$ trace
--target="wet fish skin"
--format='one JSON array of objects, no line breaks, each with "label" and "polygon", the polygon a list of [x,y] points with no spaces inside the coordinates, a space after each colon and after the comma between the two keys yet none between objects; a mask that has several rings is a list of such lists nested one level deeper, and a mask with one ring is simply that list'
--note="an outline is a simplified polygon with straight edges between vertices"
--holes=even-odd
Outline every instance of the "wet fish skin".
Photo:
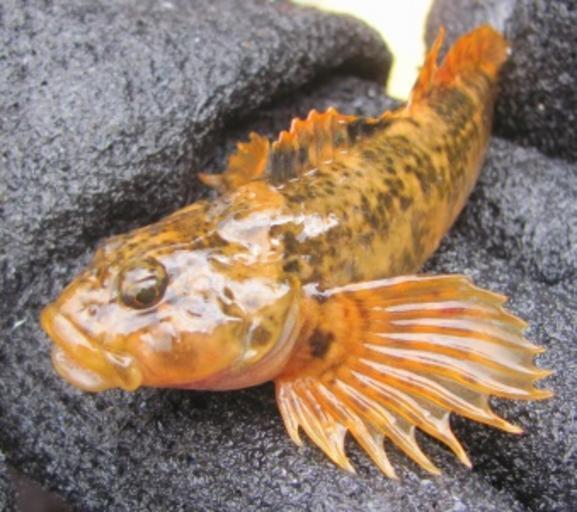
[{"label": "wet fish skin", "polygon": [[129,391],[144,386],[218,390],[237,389],[275,380],[278,404],[290,437],[299,444],[301,429],[340,467],[353,471],[344,450],[344,437],[349,431],[388,477],[396,477],[382,446],[385,436],[430,473],[440,472],[418,447],[413,433],[417,427],[444,442],[466,466],[471,462],[450,429],[449,416],[453,412],[516,434],[521,430],[490,411],[488,396],[519,399],[544,399],[552,394],[533,385],[551,372],[537,368],[532,359],[543,350],[523,338],[524,322],[503,309],[505,297],[475,287],[463,276],[415,276],[461,211],[478,177],[488,143],[499,69],[507,58],[508,46],[503,37],[485,25],[459,39],[439,68],[436,64],[442,33],[428,55],[407,106],[373,119],[348,116],[331,109],[298,120],[273,143],[255,133],[231,155],[226,172],[200,178],[221,193],[215,200],[193,203],[156,223],[110,239],[101,244],[91,264],[42,312],[41,324],[54,342],[53,363],[60,376],[87,392],[118,387]]}]

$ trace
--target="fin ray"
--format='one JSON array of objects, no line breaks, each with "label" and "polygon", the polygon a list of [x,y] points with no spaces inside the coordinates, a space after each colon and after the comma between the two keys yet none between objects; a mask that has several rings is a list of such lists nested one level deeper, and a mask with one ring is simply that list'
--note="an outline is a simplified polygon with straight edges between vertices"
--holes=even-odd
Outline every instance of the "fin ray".
[{"label": "fin ray", "polygon": [[449,423],[449,411],[428,400],[422,400],[417,396],[405,393],[397,387],[393,387],[373,379],[365,374],[353,371],[353,376],[359,384],[371,387],[373,392],[378,395],[382,406],[395,412],[428,434],[446,444],[464,464],[470,467],[471,464],[464,450],[452,432]]},{"label": "fin ray", "polygon": [[459,38],[451,48],[440,66],[437,65],[438,58],[445,36],[445,29],[441,27],[438,35],[426,57],[412,91],[409,104],[413,105],[424,101],[433,90],[437,87],[450,85],[462,76],[472,72],[477,73],[483,73],[490,78],[494,79],[508,56],[509,46],[504,37],[488,25],[483,25]]},{"label": "fin ray", "polygon": [[386,476],[393,479],[397,478],[396,473],[387,456],[384,450],[383,443],[383,439],[381,434],[373,430],[353,411],[344,407],[342,402],[334,391],[329,390],[328,386],[318,386],[319,393],[322,397],[322,401],[327,409],[331,411],[335,417],[339,419],[340,423],[348,429],[357,441]]},{"label": "fin ray", "polygon": [[343,426],[336,422],[332,416],[324,409],[320,405],[314,397],[309,383],[304,382],[296,384],[300,399],[296,403],[300,425],[311,439],[339,466],[351,472],[355,471],[344,452],[344,441],[346,430]]},{"label": "fin ray", "polygon": [[439,474],[438,468],[427,458],[418,445],[414,436],[414,426],[404,420],[393,412],[382,407],[374,400],[364,395],[361,389],[355,385],[341,381],[338,384],[344,403],[361,415],[365,415],[368,421],[372,424],[387,437],[388,437],[411,458],[429,472],[435,474]]},{"label": "fin ray", "polygon": [[344,452],[344,436],[348,430],[387,477],[395,478],[395,473],[386,455],[382,440],[388,439],[425,470],[435,474],[440,471],[422,450],[415,438],[415,428],[420,429],[444,443],[462,463],[470,467],[470,460],[450,428],[449,417],[451,412],[512,433],[520,433],[521,429],[494,413],[489,406],[490,395],[520,399],[542,399],[551,395],[550,391],[534,387],[535,383],[550,373],[534,365],[533,358],[541,349],[523,338],[524,322],[502,308],[506,297],[476,287],[463,276],[405,276],[330,289],[319,295],[309,336],[318,331],[323,339],[333,340],[320,355],[308,345],[308,337],[299,343],[293,367],[290,362],[276,381],[280,409],[292,439],[297,438],[299,426],[337,464],[350,470],[350,464]]},{"label": "fin ray", "polygon": [[306,119],[294,119],[289,130],[281,132],[278,138],[271,146],[271,153],[267,170],[267,176],[273,184],[280,184],[337,159],[340,153],[345,153],[352,143],[358,142],[359,137],[370,133],[380,126],[385,126],[389,123],[383,118],[360,118],[355,116],[342,114],[332,107],[322,113],[311,109]]}]

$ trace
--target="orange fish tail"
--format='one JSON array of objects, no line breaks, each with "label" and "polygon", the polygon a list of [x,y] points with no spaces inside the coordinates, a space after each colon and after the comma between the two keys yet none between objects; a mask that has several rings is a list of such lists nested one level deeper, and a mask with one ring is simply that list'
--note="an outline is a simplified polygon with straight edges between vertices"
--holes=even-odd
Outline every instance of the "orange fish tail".
[{"label": "orange fish tail", "polygon": [[444,41],[445,31],[442,27],[425,60],[412,92],[410,103],[416,103],[428,97],[432,90],[439,87],[445,87],[453,85],[463,78],[473,73],[481,73],[485,75],[492,81],[496,79],[500,69],[507,59],[509,52],[509,44],[503,36],[488,25],[483,25],[458,39],[448,52],[441,66],[437,66],[438,57]]}]

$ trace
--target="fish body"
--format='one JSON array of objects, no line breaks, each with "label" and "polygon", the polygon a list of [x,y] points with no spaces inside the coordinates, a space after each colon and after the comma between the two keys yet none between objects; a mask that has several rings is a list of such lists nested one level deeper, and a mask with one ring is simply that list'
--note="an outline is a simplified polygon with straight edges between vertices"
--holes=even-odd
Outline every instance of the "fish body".
[{"label": "fish body", "polygon": [[452,412],[516,433],[519,429],[494,414],[488,406],[488,396],[539,400],[551,394],[532,385],[548,373],[533,366],[533,357],[541,350],[522,338],[524,323],[503,309],[504,297],[477,288],[461,276],[415,276],[462,210],[478,176],[489,138],[498,71],[508,54],[505,39],[488,27],[481,27],[456,42],[439,69],[436,64],[442,36],[429,53],[407,106],[376,118],[356,118],[330,109],[324,113],[312,112],[306,120],[298,120],[273,143],[255,134],[230,157],[227,171],[219,175],[202,175],[203,181],[221,192],[215,200],[197,202],[154,224],[107,240],[98,250],[91,265],[42,313],[42,325],[55,342],[53,361],[58,372],[71,383],[90,392],[116,387],[131,390],[144,386],[221,390],[241,388],[275,380],[279,407],[290,436],[300,444],[300,428],[339,466],[352,470],[343,448],[346,431],[351,433],[386,475],[396,476],[381,445],[386,436],[429,472],[439,471],[421,451],[414,438],[415,426],[446,443],[464,464],[471,464],[449,427],[448,418]]}]

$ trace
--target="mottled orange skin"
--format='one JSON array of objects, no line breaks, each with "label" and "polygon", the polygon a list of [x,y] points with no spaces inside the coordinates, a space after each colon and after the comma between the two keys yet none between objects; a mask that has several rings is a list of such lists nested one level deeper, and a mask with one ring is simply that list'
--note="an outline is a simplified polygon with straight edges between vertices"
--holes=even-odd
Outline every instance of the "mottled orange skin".
[{"label": "mottled orange skin", "polygon": [[515,433],[520,430],[493,414],[488,407],[488,394],[512,398],[545,398],[549,393],[532,387],[546,373],[535,368],[531,359],[540,350],[522,338],[523,322],[502,310],[503,297],[476,289],[462,278],[378,280],[417,272],[439,244],[464,205],[477,178],[488,143],[498,70],[506,56],[506,42],[486,26],[461,39],[440,70],[435,66],[440,39],[428,57],[408,106],[375,119],[359,119],[330,110],[297,122],[273,144],[256,134],[231,157],[228,170],[220,176],[204,175],[202,179],[222,192],[215,200],[197,202],[152,225],[109,239],[99,249],[91,265],[42,313],[42,325],[55,342],[53,361],[58,372],[74,385],[93,392],[115,387],[131,390],[145,386],[223,390],[241,388],[275,379],[279,406],[290,436],[299,443],[299,426],[341,467],[352,469],[343,451],[344,434],[349,430],[386,474],[395,477],[382,449],[382,435],[386,435],[428,471],[439,471],[420,451],[413,437],[415,425],[446,443],[466,465],[470,462],[449,428],[448,417],[452,411]]},{"label": "mottled orange skin", "polygon": [[[111,239],[100,248],[91,267],[63,293],[57,307],[92,339],[100,340],[107,351],[136,359],[142,378],[138,385],[203,387],[202,381],[236,364],[248,368],[276,346],[289,302],[294,302],[302,287],[313,283],[322,289],[347,283],[415,272],[435,249],[462,206],[477,176],[488,133],[488,117],[483,110],[490,109],[492,94],[485,79],[481,97],[473,90],[451,88],[437,91],[428,103],[387,116],[369,127],[349,147],[297,179],[276,185],[265,179],[253,180],[221,195],[212,202],[198,202],[153,225]],[[164,301],[151,310],[134,311],[120,303],[116,295],[117,274],[126,263],[152,257],[162,262],[172,276]],[[255,328],[254,319],[243,319],[241,333],[236,322],[224,322],[225,289],[235,283],[247,293],[256,280],[267,290],[286,288],[287,299],[270,306],[259,332],[268,331],[268,339],[256,348],[244,339],[247,331]],[[195,303],[202,311],[213,310],[212,314],[193,319],[186,311]],[[195,283],[205,282],[212,295],[208,300],[195,291]],[[441,107],[450,100],[457,107],[444,119]],[[226,308],[238,310],[229,316],[240,319],[240,311],[247,308],[233,303]],[[79,303],[99,309],[97,315],[89,316],[90,307],[79,312]],[[260,354],[240,364],[248,348]],[[178,331],[191,333],[180,337],[171,332],[179,321]],[[224,387],[237,387],[223,379],[219,379]],[[101,361],[94,369],[98,371],[108,363]],[[222,339],[213,332],[222,329]],[[158,349],[170,344],[171,350]],[[463,139],[462,147],[454,143]]]}]

